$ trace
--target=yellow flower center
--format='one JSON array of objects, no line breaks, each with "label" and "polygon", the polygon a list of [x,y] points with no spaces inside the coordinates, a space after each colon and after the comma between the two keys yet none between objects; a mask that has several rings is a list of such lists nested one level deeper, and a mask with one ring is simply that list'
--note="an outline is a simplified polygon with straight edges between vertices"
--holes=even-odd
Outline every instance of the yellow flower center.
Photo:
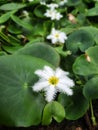
[{"label": "yellow flower center", "polygon": [[58,32],[56,35],[55,33],[55,37],[58,38],[59,36]]},{"label": "yellow flower center", "polygon": [[50,77],[48,81],[49,81],[50,84],[56,86],[59,80],[57,77],[53,76],[51,77]]}]

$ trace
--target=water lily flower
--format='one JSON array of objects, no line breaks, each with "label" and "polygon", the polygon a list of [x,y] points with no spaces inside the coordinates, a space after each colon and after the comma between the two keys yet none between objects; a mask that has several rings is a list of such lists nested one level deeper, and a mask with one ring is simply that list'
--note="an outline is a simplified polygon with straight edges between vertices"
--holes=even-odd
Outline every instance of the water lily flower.
[{"label": "water lily flower", "polygon": [[45,0],[41,0],[40,3],[42,5],[46,5],[46,4]]},{"label": "water lily flower", "polygon": [[23,16],[28,17],[29,17],[29,15],[28,11],[24,10],[23,10],[22,14],[23,12]]},{"label": "water lily flower", "polygon": [[47,7],[53,10],[54,10],[54,9],[59,7],[58,4],[52,3],[51,4],[47,4]]},{"label": "water lily flower", "polygon": [[69,73],[64,71],[60,68],[56,68],[56,70],[53,70],[51,67],[47,66],[43,66],[45,67],[41,70],[37,70],[36,69],[35,74],[39,76],[39,81],[32,86],[33,91],[34,91],[38,92],[42,90],[43,91],[45,92],[45,98],[47,102],[49,102],[53,101],[57,93],[57,92],[61,92],[66,94],[68,95],[72,95],[73,93],[72,86],[73,88],[74,84],[73,80],[68,77],[68,75]]},{"label": "water lily flower", "polygon": [[46,5],[46,3],[44,2],[40,2],[41,5]]},{"label": "water lily flower", "polygon": [[44,15],[52,20],[59,20],[64,16],[60,14],[57,10],[53,9],[47,9],[45,14]]},{"label": "water lily flower", "polygon": [[66,39],[67,41],[67,37],[65,33],[55,29],[56,28],[52,28],[51,34],[46,37],[48,39],[50,39],[53,44],[61,44],[65,42]]},{"label": "water lily flower", "polygon": [[65,0],[61,0],[59,3],[60,6],[62,6],[69,1]]},{"label": "water lily flower", "polygon": [[29,2],[33,2],[35,0],[28,0]]}]

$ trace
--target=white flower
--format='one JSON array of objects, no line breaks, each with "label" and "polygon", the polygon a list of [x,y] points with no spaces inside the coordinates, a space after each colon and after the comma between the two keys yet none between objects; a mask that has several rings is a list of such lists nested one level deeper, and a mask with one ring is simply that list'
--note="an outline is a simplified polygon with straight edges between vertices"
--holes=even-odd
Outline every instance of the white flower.
[{"label": "white flower", "polygon": [[29,15],[28,11],[24,10],[23,11],[23,15],[26,17],[30,16]]},{"label": "white flower", "polygon": [[59,20],[63,17],[59,12],[54,9],[47,9],[45,15],[44,13],[45,16],[50,18],[52,20]]},{"label": "white flower", "polygon": [[41,5],[46,5],[46,3],[44,2],[40,2]]},{"label": "white flower", "polygon": [[47,4],[47,8],[48,7],[53,10],[56,8],[58,8],[58,4],[52,3],[51,4]]},{"label": "white flower", "polygon": [[28,0],[29,2],[33,2],[35,0]]},{"label": "white flower", "polygon": [[73,93],[72,89],[71,89],[74,85],[74,84],[73,80],[68,77],[68,75],[69,73],[62,70],[63,69],[58,68],[55,70],[54,70],[48,66],[45,66],[43,70],[37,70],[36,69],[35,74],[39,76],[39,78],[40,78],[38,82],[33,85],[35,86],[32,86],[33,91],[37,91],[36,92],[43,90],[45,93],[46,101],[48,102],[52,102],[50,101],[54,100],[55,97],[57,92],[61,92],[66,94],[68,95],[72,95]]},{"label": "white flower", "polygon": [[45,0],[40,0],[40,4],[42,5],[46,5],[46,4]]},{"label": "white flower", "polygon": [[5,25],[0,25],[0,31],[2,31],[5,27]]},{"label": "white flower", "polygon": [[65,33],[55,29],[56,28],[52,28],[51,34],[47,36],[47,39],[50,39],[53,44],[57,44],[60,43],[58,44],[64,43],[67,38],[66,34]]},{"label": "white flower", "polygon": [[59,5],[62,6],[69,1],[65,0],[63,0],[59,2]]}]

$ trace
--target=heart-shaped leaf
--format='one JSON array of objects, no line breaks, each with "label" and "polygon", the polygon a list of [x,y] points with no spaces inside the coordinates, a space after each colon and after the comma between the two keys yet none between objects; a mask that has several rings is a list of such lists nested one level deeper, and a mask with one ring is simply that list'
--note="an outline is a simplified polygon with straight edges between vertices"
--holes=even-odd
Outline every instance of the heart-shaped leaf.
[{"label": "heart-shaped leaf", "polygon": [[68,3],[66,3],[70,6],[75,6],[79,4],[80,4],[81,0],[68,0]]},{"label": "heart-shaped leaf", "polygon": [[95,7],[90,9],[86,12],[86,16],[98,16],[98,7]]},{"label": "heart-shaped leaf", "polygon": [[40,18],[44,18],[46,17],[42,14],[44,14],[46,10],[46,6],[42,5],[37,6],[34,10],[34,14],[38,17]]},{"label": "heart-shaped leaf", "polygon": [[37,77],[34,73],[36,69],[42,69],[44,65],[51,65],[45,61],[38,58],[33,57],[24,55],[14,55],[12,56],[1,56],[0,59],[0,124],[8,125],[13,126],[27,126],[36,125],[40,123],[41,121],[42,112],[45,104],[45,101],[42,95],[39,92],[38,94],[33,92],[32,88],[31,88],[37,79]]},{"label": "heart-shaped leaf", "polygon": [[20,54],[29,55],[33,56],[38,57],[47,61],[55,66],[58,66],[59,65],[60,57],[56,51],[54,50],[56,49],[54,49],[50,46],[44,43],[36,43],[32,44],[29,45],[27,44],[28,45],[23,48],[17,51],[16,54]]},{"label": "heart-shaped leaf", "polygon": [[87,97],[89,99],[98,99],[98,76],[97,76],[93,78],[88,81],[85,85],[83,89],[83,92],[86,98]]},{"label": "heart-shaped leaf", "polygon": [[62,105],[59,103],[55,101],[48,103],[45,107],[43,113],[42,124],[47,125],[51,123],[52,122],[52,118],[53,118],[58,122],[60,122],[64,119],[65,115],[65,111]]},{"label": "heart-shaped leaf", "polygon": [[79,86],[80,87],[76,87],[74,88],[74,92],[73,96],[68,96],[64,94],[60,94],[58,100],[64,107],[65,109],[65,114],[66,112],[65,118],[71,120],[75,120],[83,116],[86,112],[89,106],[89,101],[83,96],[82,92],[82,88]]},{"label": "heart-shaped leaf", "polygon": [[98,46],[94,46],[96,47],[90,47],[87,51],[86,49],[86,54],[90,57],[91,63],[93,63],[98,64]]},{"label": "heart-shaped leaf", "polygon": [[79,49],[83,52],[94,44],[94,42],[93,38],[91,34],[83,30],[78,30],[70,34],[67,41],[66,40],[66,45],[67,49],[73,51],[71,52],[76,53]]},{"label": "heart-shaped leaf", "polygon": [[92,36],[95,42],[98,44],[98,28],[93,26],[88,26],[84,27],[84,26],[79,29],[81,29],[90,33]]},{"label": "heart-shaped leaf", "polygon": [[75,63],[73,65],[73,69],[74,73],[81,75],[87,76],[88,74],[88,76],[91,75],[98,74],[98,55],[97,54],[98,50],[98,46],[93,47],[89,48],[85,53],[87,54],[82,55],[76,59]]}]

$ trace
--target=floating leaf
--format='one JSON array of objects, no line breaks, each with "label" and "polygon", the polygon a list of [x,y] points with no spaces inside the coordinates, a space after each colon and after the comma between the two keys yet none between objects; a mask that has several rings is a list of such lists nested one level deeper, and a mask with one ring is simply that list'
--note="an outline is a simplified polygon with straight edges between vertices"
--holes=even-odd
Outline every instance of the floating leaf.
[{"label": "floating leaf", "polygon": [[[98,74],[98,55],[97,54],[98,50],[98,46],[93,47],[89,48],[85,53],[87,54],[82,55],[76,59],[75,63],[73,65],[73,69],[74,73],[81,75],[87,76],[91,75]],[[90,62],[88,61],[86,56],[89,56],[90,60]]]},{"label": "floating leaf", "polygon": [[60,122],[64,119],[65,115],[65,111],[62,105],[59,103],[55,101],[48,103],[45,107],[43,113],[42,124],[44,125],[48,125],[52,122],[52,118],[53,118],[58,122]]},{"label": "floating leaf", "polygon": [[42,112],[45,104],[45,101],[41,94],[37,93],[39,94],[33,92],[31,86],[37,81],[37,77],[34,73],[36,69],[40,69],[43,68],[44,65],[50,65],[47,62],[38,58],[33,57],[29,56],[17,55],[13,55],[11,56],[1,56],[0,59],[0,124],[14,126],[25,126],[38,125],[41,121]]},{"label": "floating leaf", "polygon": [[57,52],[50,46],[44,43],[38,43],[34,42],[36,43],[30,45],[26,44],[28,45],[23,48],[17,51],[16,54],[33,55],[32,56],[38,57],[47,61],[55,66],[58,66],[59,64],[60,58]]},{"label": "floating leaf", "polygon": [[79,29],[82,30],[89,32],[92,36],[95,42],[98,44],[98,28],[97,28],[93,26],[88,26],[84,27],[84,26]]},{"label": "floating leaf", "polygon": [[86,54],[90,57],[91,61],[92,62],[96,64],[98,64],[98,53],[97,55],[98,51],[98,46],[93,47],[89,48],[86,52]]},{"label": "floating leaf", "polygon": [[68,96],[64,94],[60,94],[59,97],[58,101],[64,106],[66,115],[65,114],[65,118],[70,120],[74,120],[78,119],[84,115],[89,107],[89,101],[83,96],[82,92],[82,88],[79,86],[80,87],[76,87],[74,88],[74,92],[73,96]]},{"label": "floating leaf", "polygon": [[91,99],[98,99],[98,76],[95,77],[91,79],[84,85],[83,92],[85,96],[86,97],[90,100]]},{"label": "floating leaf", "polygon": [[90,9],[86,12],[86,16],[98,16],[98,7],[95,7]]},{"label": "floating leaf", "polygon": [[73,6],[77,5],[81,3],[81,0],[68,0],[68,1],[67,5],[72,6]]},{"label": "floating leaf", "polygon": [[34,10],[34,13],[37,17],[42,18],[46,17],[44,15],[44,14],[46,10],[46,6],[42,5],[37,6]]},{"label": "floating leaf", "polygon": [[74,73],[85,76],[96,74],[98,74],[98,65],[95,64],[91,62],[88,62],[86,58],[86,55],[81,55],[83,56],[78,57],[73,65],[73,69]]},{"label": "floating leaf", "polygon": [[92,35],[86,31],[82,30],[78,30],[70,34],[67,41],[66,42],[66,46],[68,50],[70,50],[74,53],[76,53],[79,49],[83,52],[94,44],[94,41]]}]

